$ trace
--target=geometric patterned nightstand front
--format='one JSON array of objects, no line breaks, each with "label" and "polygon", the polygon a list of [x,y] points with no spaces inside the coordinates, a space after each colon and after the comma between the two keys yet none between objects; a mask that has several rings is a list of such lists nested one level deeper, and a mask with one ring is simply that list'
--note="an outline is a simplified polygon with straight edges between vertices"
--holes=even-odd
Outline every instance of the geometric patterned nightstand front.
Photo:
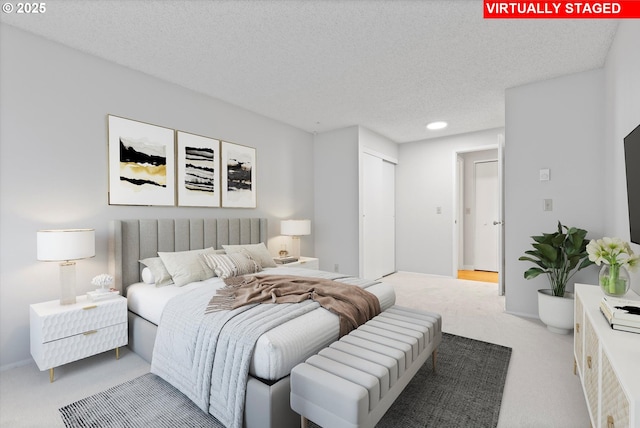
[{"label": "geometric patterned nightstand front", "polygon": [[87,296],[78,296],[76,304],[66,305],[60,305],[59,300],[30,305],[30,331],[31,353],[39,369],[50,371],[50,381],[53,381],[53,369],[58,366],[116,348],[116,357],[118,357],[118,348],[128,343],[127,319],[127,299],[121,296],[101,301],[94,302],[87,299]]}]

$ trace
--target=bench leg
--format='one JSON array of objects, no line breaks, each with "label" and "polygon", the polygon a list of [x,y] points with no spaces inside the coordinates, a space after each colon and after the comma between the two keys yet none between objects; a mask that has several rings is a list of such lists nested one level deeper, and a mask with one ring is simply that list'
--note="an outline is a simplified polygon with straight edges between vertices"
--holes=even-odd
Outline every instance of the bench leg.
[{"label": "bench leg", "polygon": [[301,428],[308,428],[308,419],[306,417],[302,416],[301,417]]},{"label": "bench leg", "polygon": [[432,366],[434,373],[436,370],[437,352],[437,349],[435,349],[432,354]]}]

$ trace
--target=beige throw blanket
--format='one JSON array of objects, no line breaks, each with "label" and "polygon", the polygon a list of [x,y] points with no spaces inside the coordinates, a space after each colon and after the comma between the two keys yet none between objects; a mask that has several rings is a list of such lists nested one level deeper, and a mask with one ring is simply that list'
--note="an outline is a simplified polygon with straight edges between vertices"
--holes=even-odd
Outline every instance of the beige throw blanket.
[{"label": "beige throw blanket", "polygon": [[259,303],[297,303],[310,299],[316,301],[324,308],[339,316],[340,324],[340,337],[346,334],[380,313],[380,305],[376,296],[360,287],[326,279],[289,275],[257,275],[235,277],[224,279],[226,286],[219,290],[211,299],[205,313],[223,310],[230,310],[245,305]]}]

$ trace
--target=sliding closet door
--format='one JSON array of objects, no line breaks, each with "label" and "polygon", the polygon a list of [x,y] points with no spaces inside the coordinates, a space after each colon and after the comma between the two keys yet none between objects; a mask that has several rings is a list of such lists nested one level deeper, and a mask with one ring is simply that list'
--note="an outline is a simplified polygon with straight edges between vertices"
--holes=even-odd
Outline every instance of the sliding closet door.
[{"label": "sliding closet door", "polygon": [[361,275],[365,278],[376,279],[395,271],[395,165],[389,162],[368,153],[363,153],[363,211],[362,226],[363,234],[362,238],[363,268]]}]

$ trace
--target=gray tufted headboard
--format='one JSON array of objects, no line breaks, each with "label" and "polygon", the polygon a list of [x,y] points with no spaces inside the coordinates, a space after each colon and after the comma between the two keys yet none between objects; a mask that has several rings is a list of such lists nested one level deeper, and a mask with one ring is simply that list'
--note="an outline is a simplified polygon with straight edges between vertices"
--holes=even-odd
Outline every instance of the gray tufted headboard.
[{"label": "gray tufted headboard", "polygon": [[110,221],[109,254],[109,271],[114,277],[115,287],[121,291],[122,295],[126,295],[126,286],[141,281],[141,267],[138,261],[145,258],[157,256],[158,251],[166,252],[191,250],[212,247],[220,249],[222,245],[267,243],[267,218],[207,218],[205,219],[148,219],[116,220]]}]

